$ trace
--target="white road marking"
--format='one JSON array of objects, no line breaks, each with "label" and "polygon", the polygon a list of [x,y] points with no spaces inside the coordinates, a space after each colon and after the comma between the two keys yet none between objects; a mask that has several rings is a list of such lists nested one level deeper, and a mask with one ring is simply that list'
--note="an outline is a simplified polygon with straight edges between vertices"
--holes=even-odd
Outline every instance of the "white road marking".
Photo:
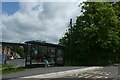
[{"label": "white road marking", "polygon": [[84,77],[89,75],[90,74],[85,74],[77,77],[80,77],[78,78]]},{"label": "white road marking", "polygon": [[[106,72],[95,71],[93,72],[89,73],[91,72],[89,72],[82,74],[81,73],[79,77],[78,75],[78,78],[91,78],[89,77],[94,78],[109,78],[107,77],[109,75],[111,75]],[[108,75],[106,76],[102,76],[104,75],[102,74],[106,75]]]},{"label": "white road marking", "polygon": [[85,78],[89,78],[93,76],[94,75],[88,75],[90,76],[86,76]]}]

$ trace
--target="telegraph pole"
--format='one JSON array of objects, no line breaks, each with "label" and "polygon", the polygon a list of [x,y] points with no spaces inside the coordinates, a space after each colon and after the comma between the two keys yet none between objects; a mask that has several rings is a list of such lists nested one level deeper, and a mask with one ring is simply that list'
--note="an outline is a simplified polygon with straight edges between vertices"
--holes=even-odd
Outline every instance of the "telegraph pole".
[{"label": "telegraph pole", "polygon": [[[69,23],[70,29],[70,51],[71,49],[70,53],[71,51],[71,57],[69,58],[72,59],[73,55],[72,51],[73,52],[71,48],[72,44],[72,19],[70,19],[70,25]],[[72,63],[73,64],[72,60],[71,60],[70,61],[70,65]]]},{"label": "telegraph pole", "polygon": [[72,28],[72,19],[70,19],[70,28]]}]

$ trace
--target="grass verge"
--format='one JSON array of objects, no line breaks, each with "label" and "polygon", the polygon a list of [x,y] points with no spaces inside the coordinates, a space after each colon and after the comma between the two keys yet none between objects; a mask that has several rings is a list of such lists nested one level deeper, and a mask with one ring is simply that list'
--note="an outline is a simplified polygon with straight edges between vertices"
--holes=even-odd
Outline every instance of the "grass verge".
[{"label": "grass verge", "polygon": [[26,69],[22,68],[8,68],[10,69],[6,69],[2,70],[2,73],[3,75],[6,74],[17,72],[24,71]]},{"label": "grass verge", "polygon": [[4,68],[6,69],[0,70],[0,74],[4,74],[2,75],[7,74],[17,72],[24,71],[26,69],[22,68],[12,68],[13,65],[7,64],[0,64],[0,67],[1,69]]},{"label": "grass verge", "polygon": [[13,66],[9,64],[0,64],[0,68],[9,68]]}]

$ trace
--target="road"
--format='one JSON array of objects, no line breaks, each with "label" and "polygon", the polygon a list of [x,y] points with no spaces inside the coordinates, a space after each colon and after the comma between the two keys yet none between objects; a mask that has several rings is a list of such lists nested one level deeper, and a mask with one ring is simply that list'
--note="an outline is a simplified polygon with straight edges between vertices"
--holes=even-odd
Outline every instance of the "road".
[{"label": "road", "polygon": [[67,70],[71,70],[84,68],[86,67],[50,67],[46,68],[44,67],[40,67],[38,68],[33,68],[27,69],[24,71],[15,73],[5,74],[7,75],[2,75],[2,78],[17,78],[21,77],[34,75],[43,74],[55,72],[58,72]]},{"label": "road", "polygon": [[[35,77],[35,76],[40,74],[40,75],[42,74],[56,72],[65,71],[70,70],[81,69],[88,68],[86,67],[57,67],[43,68],[39,68],[27,69],[26,71],[22,72],[9,74],[7,75],[3,75],[3,78],[10,78],[12,80],[118,80],[119,77],[120,79],[119,75],[120,71],[119,73],[120,69],[119,71],[120,68],[117,66],[106,66],[108,67],[104,67],[99,69],[91,70],[83,72],[80,72],[76,74],[77,73],[74,73],[67,75],[57,78],[50,78],[46,79],[48,78],[40,79],[39,77]],[[20,77],[30,76],[31,74],[34,78],[33,79],[29,78],[25,79],[27,78],[22,79],[24,78],[21,79]]]},{"label": "road", "polygon": [[74,74],[73,75],[69,75],[63,78],[79,78],[92,79],[107,79],[116,78],[120,78],[120,68],[117,66],[108,66],[106,67],[105,67],[101,69],[91,71],[82,73]]}]

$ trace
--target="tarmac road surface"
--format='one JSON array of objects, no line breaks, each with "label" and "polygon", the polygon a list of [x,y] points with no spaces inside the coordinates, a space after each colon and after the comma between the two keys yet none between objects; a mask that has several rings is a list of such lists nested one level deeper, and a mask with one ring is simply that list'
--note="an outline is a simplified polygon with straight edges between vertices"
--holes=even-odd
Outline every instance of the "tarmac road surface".
[{"label": "tarmac road surface", "polygon": [[[120,71],[118,66],[109,66],[98,69],[88,71],[76,73],[73,73],[66,76],[55,78],[43,78],[35,77],[36,75],[40,74],[40,75],[42,74],[54,72],[67,71],[71,70],[84,69],[89,67],[84,67],[84,66],[82,67],[55,67],[43,68],[39,68],[27,69],[26,71],[17,73],[16,74],[14,73],[6,75],[3,75],[3,80],[7,80],[5,78],[12,80],[120,80],[119,74],[120,72],[118,71]],[[27,78],[21,78],[19,77],[32,76],[30,75],[35,76],[32,78],[33,77]]]},{"label": "tarmac road surface", "polygon": [[119,71],[120,68],[117,66],[109,66],[96,70],[90,71],[88,72],[75,74],[64,77],[67,78],[79,78],[92,79],[118,79],[119,77],[119,80],[120,80],[120,69]]},{"label": "tarmac road surface", "polygon": [[2,78],[17,78],[27,76],[35,75],[48,73],[57,72],[68,70],[81,69],[86,67],[81,67],[83,66],[79,67],[52,67],[44,68],[46,67],[34,68],[26,69],[25,71],[14,73],[3,75],[2,74]]}]

